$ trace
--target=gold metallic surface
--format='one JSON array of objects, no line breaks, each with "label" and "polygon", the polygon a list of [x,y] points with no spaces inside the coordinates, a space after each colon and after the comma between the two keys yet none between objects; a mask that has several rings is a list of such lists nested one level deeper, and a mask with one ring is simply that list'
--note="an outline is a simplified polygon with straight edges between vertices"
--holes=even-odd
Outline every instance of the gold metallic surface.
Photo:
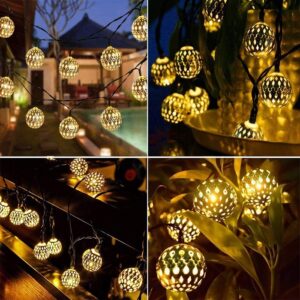
[{"label": "gold metallic surface", "polygon": [[109,71],[112,71],[117,69],[121,66],[122,60],[122,56],[121,52],[117,49],[111,46],[109,46],[102,52],[100,60],[103,67],[105,69]]},{"label": "gold metallic surface", "polygon": [[45,58],[45,56],[42,50],[37,47],[32,47],[34,48],[29,49],[26,54],[26,62],[28,66],[28,67],[33,69],[35,68],[39,68],[43,66]]},{"label": "gold metallic surface", "polygon": [[82,158],[74,158],[70,164],[70,169],[73,174],[80,177],[84,175],[88,170],[88,164],[86,160]]},{"label": "gold metallic surface", "polygon": [[61,61],[59,65],[59,71],[63,79],[68,79],[75,77],[78,74],[79,70],[79,65],[77,61],[77,60],[70,56],[68,56]]},{"label": "gold metallic surface", "polygon": [[227,0],[205,0],[203,12],[203,15],[210,21],[216,22],[218,23],[222,22],[224,15],[224,11]]},{"label": "gold metallic surface", "polygon": [[78,272],[73,268],[70,268],[63,272],[62,276],[61,277],[61,282],[64,287],[70,289],[76,288],[79,285],[80,281],[80,276]]},{"label": "gold metallic surface", "polygon": [[26,209],[24,213],[24,225],[27,227],[31,228],[35,227],[39,224],[40,220],[39,214],[34,210],[30,209]]},{"label": "gold metallic surface", "polygon": [[89,271],[90,272],[95,272],[99,270],[101,268],[102,264],[102,258],[99,252],[96,248],[91,248],[93,249],[88,249],[83,253],[82,258],[82,264],[85,270]]},{"label": "gold metallic surface", "polygon": [[120,128],[120,127],[122,123],[122,117],[121,113],[118,109],[111,106],[109,106],[101,113],[100,118],[100,122],[104,129],[108,130],[109,131],[114,131]]},{"label": "gold metallic surface", "polygon": [[162,58],[158,57],[151,67],[151,75],[154,83],[159,86],[168,86],[172,84],[175,80],[176,78],[176,74],[174,64],[175,63],[168,58],[169,57],[164,57]]},{"label": "gold metallic surface", "polygon": [[91,172],[87,174],[84,179],[84,183],[88,190],[92,192],[100,192],[102,189],[105,183],[105,178],[103,174],[99,172]]},{"label": "gold metallic surface", "polygon": [[48,248],[46,243],[44,242],[38,242],[40,243],[36,244],[33,250],[34,256],[39,260],[45,260],[49,258],[50,257],[50,253],[49,248]]},{"label": "gold metallic surface", "polygon": [[136,18],[132,24],[132,33],[135,38],[139,41],[147,41],[147,37],[148,31],[147,32],[148,26],[147,17],[143,16],[140,16]]},{"label": "gold metallic surface", "polygon": [[0,38],[9,38],[14,33],[15,27],[14,23],[11,19],[10,17],[6,16],[0,18]]},{"label": "gold metallic surface", "polygon": [[0,77],[0,97],[7,98],[9,98],[14,92],[14,84],[12,80],[8,77]]},{"label": "gold metallic surface", "polygon": [[118,279],[118,283],[121,289],[126,292],[130,292],[130,293],[138,291],[141,287],[143,282],[143,277],[141,273],[138,268],[134,267],[135,268],[127,268],[125,269],[119,274]]},{"label": "gold metallic surface", "polygon": [[18,208],[17,208],[13,210],[12,210],[9,216],[10,222],[15,225],[19,225],[23,224],[24,220],[24,213],[22,209]]},{"label": "gold metallic surface", "polygon": [[10,208],[7,202],[3,201],[0,201],[0,218],[5,218],[9,215],[10,211]]},{"label": "gold metallic surface", "polygon": [[61,135],[64,139],[71,139],[75,138],[77,133],[79,129],[79,126],[77,122],[74,118],[69,116],[62,120],[59,125],[59,131]]},{"label": "gold metallic surface", "polygon": [[44,114],[42,110],[36,107],[32,107],[34,108],[29,109],[27,113],[26,114],[26,123],[28,126],[29,127],[33,129],[37,129],[41,127],[44,123],[44,118],[45,120]]},{"label": "gold metallic surface", "polygon": [[133,82],[132,87],[132,93],[135,99],[141,102],[143,102],[147,100],[148,89],[147,78],[144,76],[140,76]]},{"label": "gold metallic surface", "polygon": [[202,113],[206,111],[209,105],[209,96],[205,89],[198,87],[193,88],[195,89],[189,89],[185,94],[185,98],[187,99],[189,110],[190,115],[194,116]]}]

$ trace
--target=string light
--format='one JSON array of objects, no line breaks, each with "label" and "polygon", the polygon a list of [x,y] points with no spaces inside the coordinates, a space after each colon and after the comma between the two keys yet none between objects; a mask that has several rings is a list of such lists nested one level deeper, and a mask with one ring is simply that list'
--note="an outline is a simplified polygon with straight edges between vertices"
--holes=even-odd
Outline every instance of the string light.
[{"label": "string light", "polygon": [[97,192],[101,191],[105,183],[105,179],[104,175],[98,172],[90,172],[89,175],[88,173],[84,179],[84,182],[87,188],[90,192]]},{"label": "string light", "polygon": [[165,249],[158,259],[156,266],[156,270],[157,276],[160,282],[165,289],[173,291],[184,292],[190,292],[198,288],[206,274],[206,264],[205,259],[202,253],[196,248],[192,246],[184,244],[178,244]]},{"label": "string light", "polygon": [[224,15],[225,6],[227,2],[227,0],[206,0],[204,3],[204,8],[203,12],[205,17],[209,20],[219,23],[223,21]]},{"label": "string light", "polygon": [[79,285],[80,281],[80,276],[78,272],[73,268],[70,268],[63,272],[62,276],[61,277],[61,282],[64,287],[69,289],[74,288],[75,288]]},{"label": "string light", "polygon": [[204,26],[206,31],[209,32],[215,32],[219,30],[221,26],[220,24],[222,23],[215,21],[213,21],[213,20],[209,18],[204,15]]},{"label": "string light", "polygon": [[14,33],[15,27],[14,22],[7,16],[5,16],[0,18],[0,37],[3,38],[9,38]]},{"label": "string light", "polygon": [[28,126],[29,127],[33,129],[37,129],[41,127],[44,123],[44,118],[45,120],[44,114],[42,110],[36,107],[32,107],[26,114],[26,123]]},{"label": "string light", "polygon": [[202,182],[197,188],[195,193],[194,202],[194,207],[195,211],[200,213],[219,222],[221,222],[228,218],[233,212],[236,207],[237,203],[237,194],[233,187],[226,182],[220,179],[213,179],[206,181]]},{"label": "string light", "polygon": [[35,245],[33,252],[34,256],[39,260],[45,260],[49,258],[50,257],[50,253],[49,248],[48,248],[46,243],[44,242],[39,242],[39,243]]},{"label": "string light", "polygon": [[148,25],[147,18],[144,16],[140,16],[136,18],[132,24],[132,33],[135,38],[139,41],[147,41],[147,31]]},{"label": "string light", "polygon": [[292,94],[292,89],[290,81],[280,72],[274,72],[264,78],[261,85],[261,90],[263,101],[263,103],[272,108],[277,107],[275,108],[280,108],[287,105],[291,98]]},{"label": "string light", "polygon": [[39,223],[40,219],[39,215],[35,210],[27,209],[24,213],[24,225],[30,228],[36,227]]},{"label": "string light", "polygon": [[102,53],[100,60],[103,67],[105,69],[109,71],[113,71],[117,69],[121,66],[122,60],[122,56],[121,52],[117,49],[111,46],[108,46]]},{"label": "string light", "polygon": [[120,128],[120,127],[122,123],[122,116],[119,110],[118,109],[111,106],[109,106],[101,113],[100,118],[100,122],[104,129],[108,130],[109,131],[114,131]]},{"label": "string light", "polygon": [[98,250],[99,249],[93,248],[92,249],[88,249],[83,253],[82,258],[82,264],[85,270],[89,271],[90,272],[95,272],[99,270],[101,268],[102,264],[102,258]]},{"label": "string light", "polygon": [[10,222],[15,225],[19,225],[23,224],[24,220],[24,213],[22,209],[21,208],[17,208],[13,210],[12,210],[9,216]]},{"label": "string light", "polygon": [[43,52],[40,48],[36,47],[33,47],[27,51],[25,59],[28,66],[28,67],[33,69],[35,68],[39,68],[43,66],[45,58],[45,56]]},{"label": "string light", "polygon": [[9,215],[10,211],[10,208],[7,202],[3,201],[0,201],[0,218],[5,218]]},{"label": "string light", "polygon": [[141,273],[138,268],[134,267],[135,268],[127,268],[125,269],[119,274],[118,279],[118,283],[120,287],[123,291],[132,293],[137,291],[141,288],[143,281],[143,277]]},{"label": "string light", "polygon": [[185,97],[186,98],[188,102],[189,110],[191,116],[196,116],[204,112],[208,109],[209,103],[209,98],[208,94],[205,89],[198,87],[193,88],[195,89],[190,89],[186,92]]},{"label": "string light", "polygon": [[74,158],[70,164],[70,169],[73,174],[79,177],[83,176],[88,170],[88,164],[86,160],[82,158]]},{"label": "string light", "polygon": [[143,76],[139,76],[133,83],[132,88],[132,93],[135,99],[141,102],[143,102],[147,100],[147,78]]},{"label": "string light", "polygon": [[233,135],[236,137],[241,138],[247,139],[262,140],[264,139],[263,133],[261,129],[258,125],[257,123],[250,123],[249,121],[245,121],[237,126],[235,130]]},{"label": "string light", "polygon": [[12,80],[8,77],[0,77],[0,97],[4,98],[8,98],[11,97],[14,92],[14,84]]},{"label": "string light", "polygon": [[62,249],[62,244],[56,237],[52,237],[47,243],[47,247],[49,251],[50,255],[57,255],[61,253]]},{"label": "string light", "polygon": [[68,56],[61,61],[59,65],[59,71],[63,79],[70,79],[75,77],[79,72],[79,66],[78,62],[73,58],[74,57]]},{"label": "string light", "polygon": [[64,139],[71,139],[75,138],[77,133],[79,129],[79,126],[77,122],[73,117],[69,116],[70,117],[67,117],[61,121],[59,127],[59,131],[61,135]]},{"label": "string light", "polygon": [[167,57],[160,58],[160,57],[156,59],[155,63],[152,64],[151,69],[151,75],[153,80],[156,85],[161,86],[168,86],[172,84],[175,80],[176,78],[176,74],[174,64],[174,62],[172,61]]},{"label": "string light", "polygon": [[194,78],[200,73],[203,63],[200,53],[191,46],[184,46],[177,52],[176,52],[174,60],[175,64],[175,68],[176,74],[180,76],[181,78],[190,79]]}]

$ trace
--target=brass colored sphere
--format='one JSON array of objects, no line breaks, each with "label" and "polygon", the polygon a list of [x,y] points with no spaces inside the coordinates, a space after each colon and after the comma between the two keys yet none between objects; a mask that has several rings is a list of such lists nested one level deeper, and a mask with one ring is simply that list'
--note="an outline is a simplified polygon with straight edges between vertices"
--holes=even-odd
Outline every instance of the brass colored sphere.
[{"label": "brass colored sphere", "polygon": [[147,41],[148,28],[148,24],[147,19],[145,16],[138,16],[134,21],[132,25],[132,33],[135,38],[139,41]]},{"label": "brass colored sphere", "polygon": [[14,33],[15,27],[14,22],[7,16],[5,16],[0,18],[0,38],[9,38]]},{"label": "brass colored sphere", "polygon": [[28,67],[33,69],[36,68],[40,68],[43,66],[45,58],[45,56],[42,50],[37,47],[32,47],[34,48],[29,49],[26,54],[26,62],[28,66]]},{"label": "brass colored sphere", "polygon": [[215,32],[219,30],[221,26],[221,23],[217,21],[213,21],[213,20],[205,16],[204,17],[204,26],[206,31],[209,32]]},{"label": "brass colored sphere", "polygon": [[87,174],[84,180],[84,182],[87,188],[90,192],[100,192],[102,189],[105,183],[105,179],[104,175],[98,172],[91,172]]},{"label": "brass colored sphere", "polygon": [[49,250],[50,255],[57,255],[61,253],[62,249],[62,244],[57,238],[53,237],[47,242],[47,247]]},{"label": "brass colored sphere", "polygon": [[176,78],[176,74],[175,70],[174,63],[173,61],[170,61],[168,57],[165,57],[161,58],[157,58],[155,62],[155,63],[152,64],[151,69],[151,75],[153,80],[156,85],[161,86],[168,86],[172,84],[175,80]]},{"label": "brass colored sphere", "polygon": [[27,209],[24,213],[24,225],[30,228],[36,227],[39,223],[40,219],[39,215],[35,210]]},{"label": "brass colored sphere", "polygon": [[237,194],[233,187],[226,182],[220,179],[211,179],[203,182],[197,187],[194,198],[194,207],[195,211],[215,220],[221,222],[228,218],[233,212],[236,207],[237,203]]},{"label": "brass colored sphere", "polygon": [[134,267],[135,268],[127,268],[125,269],[119,274],[118,279],[118,283],[120,287],[123,291],[132,293],[137,291],[141,288],[143,281],[143,277],[141,273],[138,268]]},{"label": "brass colored sphere", "polygon": [[117,69],[121,66],[122,60],[122,56],[121,52],[117,49],[111,46],[109,46],[102,52],[100,61],[104,69],[108,70],[109,71],[113,71]]},{"label": "brass colored sphere", "polygon": [[263,57],[270,53],[274,48],[275,46],[275,35],[271,27],[266,24],[267,23],[262,22],[258,22],[252,26],[247,30],[244,41],[246,51],[249,55],[259,57],[257,58]]},{"label": "brass colored sphere", "polygon": [[247,139],[262,140],[264,139],[263,133],[261,129],[256,122],[255,124],[248,122],[250,121],[245,121],[245,122],[238,125],[235,130],[233,135],[236,137],[241,138]]},{"label": "brass colored sphere", "polygon": [[274,108],[274,107],[279,108],[286,106],[290,100],[292,95],[292,89],[290,81],[281,73],[277,72],[274,72],[269,75],[263,79],[261,86],[261,90],[262,94],[263,102],[265,104],[269,107]]},{"label": "brass colored sphere", "polygon": [[120,127],[122,123],[122,116],[119,110],[118,109],[111,106],[109,106],[101,113],[100,118],[100,122],[103,128],[109,131],[114,131],[120,128]]},{"label": "brass colored sphere", "polygon": [[223,20],[224,16],[224,12],[227,1],[228,0],[206,0],[204,4],[204,8],[203,12],[205,17],[209,20],[220,23]]},{"label": "brass colored sphere", "polygon": [[61,277],[61,282],[64,287],[69,289],[74,288],[75,288],[79,285],[80,281],[80,276],[78,272],[73,268],[70,268],[63,272],[62,276]]},{"label": "brass colored sphere", "polygon": [[147,93],[148,89],[147,78],[143,76],[139,76],[133,83],[132,88],[132,93],[135,99],[141,102],[143,102],[147,100]]},{"label": "brass colored sphere", "polygon": [[167,228],[169,235],[175,240],[179,242],[189,243],[190,242],[197,238],[200,234],[200,233],[199,229],[195,226],[191,220],[182,214],[185,212],[187,212],[187,210],[180,210],[169,215],[167,220],[168,224],[170,224]]},{"label": "brass colored sphere", "polygon": [[46,243],[44,242],[39,242],[39,243],[35,245],[33,252],[36,259],[37,258],[39,260],[45,260],[49,258],[50,257],[50,253],[49,248],[48,248]]},{"label": "brass colored sphere", "polygon": [[5,218],[9,215],[10,211],[10,208],[7,202],[1,201],[0,202],[0,218]]},{"label": "brass colored sphere", "polygon": [[11,97],[14,92],[14,84],[12,80],[8,77],[0,77],[0,97],[7,98]]},{"label": "brass colored sphere", "polygon": [[205,259],[202,253],[196,248],[192,246],[185,244],[177,244],[164,250],[158,259],[156,266],[156,271],[158,279],[164,288],[168,290],[179,292],[190,292],[196,290],[201,284],[203,279],[206,275],[206,264]]},{"label": "brass colored sphere", "polygon": [[24,220],[24,213],[22,209],[18,208],[15,209],[10,212],[9,218],[11,223],[15,225],[19,225],[23,224]]},{"label": "brass colored sphere", "polygon": [[71,139],[75,138],[77,133],[79,129],[79,126],[77,122],[73,117],[69,116],[62,120],[59,125],[59,131],[61,135],[64,139]]},{"label": "brass colored sphere", "polygon": [[70,164],[70,169],[73,174],[77,176],[83,176],[88,170],[88,164],[86,160],[82,158],[74,158]]},{"label": "brass colored sphere", "polygon": [[165,121],[172,123],[179,123],[183,121],[186,117],[188,112],[188,106],[186,98],[182,95],[178,93],[173,93],[173,94],[166,97],[163,101],[161,109],[161,114]]},{"label": "brass colored sphere", "polygon": [[77,61],[73,57],[69,56],[68,56],[61,61],[59,65],[59,71],[63,79],[67,79],[74,78],[79,72],[79,65]]},{"label": "brass colored sphere", "polygon": [[192,116],[196,116],[206,111],[207,111],[209,104],[209,98],[208,94],[205,89],[198,87],[193,88],[195,89],[191,89],[186,92],[185,97],[187,100],[189,108],[190,114]]},{"label": "brass colored sphere", "polygon": [[42,110],[36,107],[32,107],[26,114],[26,123],[29,127],[33,129],[37,129],[41,127],[44,123],[44,118],[45,120],[44,114]]},{"label": "brass colored sphere", "polygon": [[96,248],[91,248],[93,249],[88,249],[83,253],[82,258],[82,264],[83,266],[87,271],[94,272],[98,271],[101,268],[102,264],[102,258],[99,252]]}]

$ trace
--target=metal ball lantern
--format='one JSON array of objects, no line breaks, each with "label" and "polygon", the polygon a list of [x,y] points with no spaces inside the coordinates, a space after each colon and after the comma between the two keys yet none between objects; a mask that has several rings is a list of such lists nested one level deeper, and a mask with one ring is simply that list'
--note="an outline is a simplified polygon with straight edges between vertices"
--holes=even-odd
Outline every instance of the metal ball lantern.
[{"label": "metal ball lantern", "polygon": [[209,104],[210,103],[208,94],[205,89],[198,87],[193,88],[195,89],[189,89],[185,94],[185,98],[187,99],[189,110],[191,116],[196,116],[203,113],[203,112],[207,111]]},{"label": "metal ball lantern", "polygon": [[139,41],[147,41],[147,31],[148,25],[147,18],[144,16],[140,16],[136,18],[132,24],[132,33],[135,38]]},{"label": "metal ball lantern", "polygon": [[109,131],[114,131],[120,128],[120,127],[122,123],[122,116],[119,110],[118,109],[111,106],[109,106],[101,113],[100,118],[100,122],[104,129],[108,130]]},{"label": "metal ball lantern", "polygon": [[84,179],[84,182],[87,188],[90,192],[100,192],[102,189],[105,183],[105,179],[104,175],[98,172],[89,172]]},{"label": "metal ball lantern", "polygon": [[74,288],[75,288],[79,285],[80,281],[80,276],[78,272],[73,268],[70,268],[63,272],[62,276],[61,277],[61,282],[64,287],[69,289]]},{"label": "metal ball lantern", "polygon": [[102,264],[102,258],[98,250],[99,249],[93,248],[92,249],[88,249],[83,253],[82,258],[82,264],[85,270],[89,271],[90,272],[95,272],[99,270],[101,268]]},{"label": "metal ball lantern", "polygon": [[177,292],[191,292],[197,289],[201,285],[202,281],[206,274],[206,264],[205,259],[202,253],[196,248],[192,246],[185,244],[178,244],[165,249],[158,259],[156,266],[156,271],[158,279],[162,285],[165,289]]},{"label": "metal ball lantern", "polygon": [[24,225],[30,228],[36,227],[39,223],[40,219],[39,215],[35,210],[27,209],[24,213]]},{"label": "metal ball lantern", "polygon": [[174,60],[176,74],[185,79],[191,79],[196,77],[200,72],[202,68],[203,62],[199,52],[196,50],[191,46],[184,46],[177,52],[176,52]]},{"label": "metal ball lantern", "polygon": [[9,38],[14,33],[15,27],[14,22],[7,16],[5,16],[0,18],[0,38]]},{"label": "metal ball lantern", "polygon": [[35,257],[39,260],[45,260],[49,258],[50,257],[50,253],[49,248],[48,248],[46,243],[44,242],[39,242],[39,243],[35,245],[33,252]]},{"label": "metal ball lantern", "polygon": [[141,102],[143,102],[147,100],[147,91],[148,87],[147,82],[147,78],[144,76],[140,76],[133,82],[132,87],[132,93],[135,99]]},{"label": "metal ball lantern", "polygon": [[228,0],[206,0],[204,4],[204,8],[203,13],[205,17],[209,20],[220,23],[223,20],[224,16],[224,12],[227,1]]},{"label": "metal ball lantern", "polygon": [[73,174],[80,177],[84,175],[88,170],[88,164],[86,160],[82,158],[74,158],[70,164],[70,169]]},{"label": "metal ball lantern", "polygon": [[219,222],[221,222],[228,218],[233,212],[236,207],[237,203],[237,194],[233,187],[226,182],[220,179],[213,179],[206,181],[202,182],[197,188],[195,192],[194,199],[194,203],[193,201],[195,211],[209,218],[211,218]]},{"label": "metal ball lantern", "polygon": [[151,75],[153,80],[156,85],[161,86],[168,86],[172,84],[175,81],[176,77],[174,62],[172,61],[167,57],[162,57],[164,58],[157,58],[155,62],[155,63],[152,64],[151,69]]},{"label": "metal ball lantern", "polygon": [[21,208],[17,208],[13,210],[10,213],[9,218],[11,223],[15,225],[19,225],[23,224],[24,220],[24,213],[22,209]]},{"label": "metal ball lantern", "polygon": [[41,127],[44,123],[45,118],[44,114],[42,110],[36,107],[32,107],[26,114],[26,118],[25,116],[27,126],[33,129],[37,129]]},{"label": "metal ball lantern", "polygon": [[61,253],[62,249],[62,244],[56,237],[52,237],[47,243],[47,245],[50,255],[57,255]]},{"label": "metal ball lantern", "polygon": [[1,201],[0,202],[0,218],[5,218],[9,215],[10,211],[10,208],[7,202]]},{"label": "metal ball lantern", "polygon": [[105,69],[109,71],[113,71],[117,69],[121,66],[122,60],[122,56],[121,52],[117,49],[111,46],[109,46],[102,52],[100,60],[103,67]]},{"label": "metal ball lantern", "polygon": [[59,65],[59,71],[63,79],[70,79],[75,77],[79,72],[79,65],[77,61],[77,60],[70,56],[68,56],[61,61]]},{"label": "metal ball lantern", "polygon": [[122,271],[119,275],[118,278],[118,283],[120,287],[124,292],[128,292],[132,293],[137,291],[141,288],[143,281],[143,277],[141,273],[138,268],[134,267],[135,268],[127,268]]},{"label": "metal ball lantern", "polygon": [[77,133],[79,129],[79,126],[77,122],[73,117],[69,116],[61,121],[59,125],[59,131],[61,135],[64,139],[71,139],[75,138]]},{"label": "metal ball lantern", "polygon": [[40,68],[43,66],[45,58],[45,56],[43,52],[40,48],[36,47],[33,47],[27,51],[25,59],[28,66],[28,67],[33,69],[36,68]]},{"label": "metal ball lantern", "polygon": [[262,140],[265,138],[261,129],[257,123],[252,123],[248,121],[245,121],[237,126],[233,134],[235,137],[247,139]]},{"label": "metal ball lantern", "polygon": [[8,77],[0,77],[0,97],[7,98],[11,97],[14,92],[14,84],[12,80]]}]

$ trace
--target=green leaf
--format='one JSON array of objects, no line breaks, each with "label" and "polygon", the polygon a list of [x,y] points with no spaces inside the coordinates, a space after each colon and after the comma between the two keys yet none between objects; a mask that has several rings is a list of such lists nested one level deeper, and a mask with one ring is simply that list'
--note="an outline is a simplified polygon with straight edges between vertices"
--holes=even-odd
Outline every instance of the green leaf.
[{"label": "green leaf", "polygon": [[231,258],[222,254],[214,253],[210,252],[206,252],[202,250],[202,252],[204,256],[206,261],[209,262],[216,263],[222,265],[226,267],[232,268],[240,270],[241,269],[240,265],[239,265]]},{"label": "green leaf", "polygon": [[226,225],[229,226],[230,229],[236,229],[238,224],[238,221],[242,213],[243,209],[243,208],[241,204],[238,204],[235,209],[233,213],[225,220]]},{"label": "green leaf", "polygon": [[211,170],[203,166],[202,166],[197,170],[189,170],[183,171],[176,173],[170,177],[171,181],[173,179],[189,179],[205,180],[210,176],[211,172]]},{"label": "green leaf", "polygon": [[257,294],[256,296],[253,292],[246,289],[240,289],[239,292],[240,296],[241,294],[244,300],[256,300],[257,298]]},{"label": "green leaf", "polygon": [[241,158],[234,158],[234,168],[237,179],[238,185],[240,185],[240,174],[241,170],[242,160]]},{"label": "green leaf", "polygon": [[178,292],[167,290],[166,293],[167,300],[189,300],[189,298],[187,294],[188,293],[182,292]]},{"label": "green leaf", "polygon": [[185,194],[180,194],[172,198],[170,201],[172,204],[175,204],[184,198],[189,194],[187,193],[183,193]]}]

